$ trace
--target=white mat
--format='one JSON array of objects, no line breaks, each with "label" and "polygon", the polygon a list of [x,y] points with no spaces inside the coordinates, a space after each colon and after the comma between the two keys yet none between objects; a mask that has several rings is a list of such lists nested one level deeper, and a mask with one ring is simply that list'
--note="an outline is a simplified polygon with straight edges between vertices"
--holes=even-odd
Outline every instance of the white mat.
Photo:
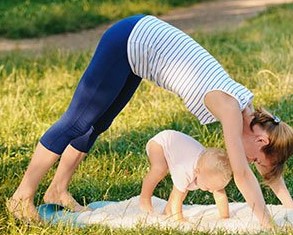
[{"label": "white mat", "polygon": [[[168,227],[180,229],[186,231],[190,230],[207,231],[213,231],[219,229],[229,232],[257,232],[261,229],[256,218],[253,214],[252,211],[246,203],[230,203],[230,218],[226,219],[219,219],[218,211],[215,205],[183,205],[183,214],[191,223],[187,223],[179,224],[170,218],[158,214],[156,215],[151,215],[141,212],[138,205],[139,201],[139,195],[128,200],[117,202],[95,210],[91,212],[84,212],[76,218],[78,223],[87,224],[94,224],[98,223],[112,227],[132,228],[136,226],[147,226],[152,225],[160,228],[164,228]],[[292,226],[293,222],[293,209],[287,209],[280,205],[268,205],[268,207],[277,224],[281,226]],[[166,201],[153,196],[152,201],[156,212],[161,213],[166,205]]]}]

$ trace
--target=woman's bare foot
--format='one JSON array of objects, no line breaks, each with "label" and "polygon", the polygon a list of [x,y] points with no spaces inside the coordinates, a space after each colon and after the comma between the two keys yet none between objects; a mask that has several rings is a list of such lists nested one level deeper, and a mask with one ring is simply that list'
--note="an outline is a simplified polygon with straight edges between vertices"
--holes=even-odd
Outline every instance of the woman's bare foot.
[{"label": "woman's bare foot", "polygon": [[28,222],[41,222],[41,219],[38,213],[36,208],[33,203],[33,200],[31,199],[22,199],[14,198],[12,197],[6,201],[6,206],[9,212],[16,218],[23,221]]},{"label": "woman's bare foot", "polygon": [[67,191],[60,193],[57,192],[57,190],[54,190],[49,188],[45,194],[44,197],[44,202],[47,203],[51,203],[58,204],[72,211],[77,212],[92,210],[88,207],[86,207],[81,205],[73,198],[71,194]]}]

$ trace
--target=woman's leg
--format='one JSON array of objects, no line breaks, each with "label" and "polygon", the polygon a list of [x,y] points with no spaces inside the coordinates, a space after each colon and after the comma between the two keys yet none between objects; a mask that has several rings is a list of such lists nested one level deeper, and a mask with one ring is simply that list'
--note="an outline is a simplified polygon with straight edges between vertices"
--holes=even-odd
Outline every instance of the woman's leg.
[{"label": "woman's leg", "polygon": [[87,69],[82,77],[73,97],[72,101],[68,109],[58,122],[53,125],[42,137],[29,166],[21,183],[11,199],[7,202],[8,210],[13,213],[19,218],[29,220],[38,218],[36,211],[33,204],[33,198],[40,180],[63,152],[71,141],[85,134],[91,127],[106,111],[117,97],[124,85],[131,70],[128,63],[127,52],[127,40],[130,33],[135,24],[140,18],[136,18],[122,20],[105,32]]},{"label": "woman's leg", "polygon": [[39,143],[36,148],[31,161],[27,169],[19,186],[11,198],[6,203],[8,209],[16,218],[31,221],[39,221],[40,218],[34,205],[34,195],[37,189],[39,183],[42,178],[47,172],[50,167],[58,160],[59,157],[60,156],[46,149],[43,145]]},{"label": "woman's leg", "polygon": [[161,145],[160,145],[154,141],[150,141],[147,146],[148,152],[148,156],[150,163],[150,169],[143,181],[142,188],[140,196],[140,208],[144,211],[149,212],[153,212],[153,208],[151,200],[152,195],[155,188],[160,181],[167,175],[168,171],[168,167],[163,150]]},{"label": "woman's leg", "polygon": [[124,87],[131,70],[128,60],[127,51],[127,43],[128,35],[131,31],[128,24],[123,21],[109,28],[103,36],[89,65],[82,77],[74,94],[71,102],[67,110],[58,122],[51,127],[40,140],[45,147],[50,150],[61,155],[69,143],[73,140],[86,134],[91,128],[102,116],[109,108]]},{"label": "woman's leg", "polygon": [[78,151],[70,145],[68,145],[61,157],[58,167],[51,183],[46,192],[44,196],[44,203],[53,203],[61,205],[75,212],[79,211],[83,211],[87,209],[86,207],[80,205],[72,196],[68,191],[68,187],[74,173],[79,164],[84,158],[86,155],[86,153]]},{"label": "woman's leg", "polygon": [[85,156],[94,143],[99,134],[105,131],[111,124],[113,120],[120,112],[125,106],[133,95],[139,84],[142,79],[132,74],[130,74],[123,88],[120,93],[110,107],[94,125],[94,127],[87,134],[72,141],[67,147],[62,155],[60,162],[55,175],[49,187],[45,194],[44,199],[45,203],[55,203],[60,204],[71,209],[71,210],[78,211],[85,210],[86,208],[80,205],[71,195],[68,191],[68,186],[70,182],[72,176],[79,164]]}]

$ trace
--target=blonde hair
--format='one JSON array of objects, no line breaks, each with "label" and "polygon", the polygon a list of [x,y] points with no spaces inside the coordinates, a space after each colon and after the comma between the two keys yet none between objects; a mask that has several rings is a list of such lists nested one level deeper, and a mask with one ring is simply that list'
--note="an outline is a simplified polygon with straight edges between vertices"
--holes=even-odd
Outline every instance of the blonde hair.
[{"label": "blonde hair", "polygon": [[272,166],[271,170],[263,176],[265,181],[269,183],[273,181],[281,176],[284,168],[284,164],[293,153],[293,129],[287,124],[283,122],[277,117],[271,114],[263,108],[260,108],[255,111],[253,115],[254,116],[250,124],[250,128],[253,132],[253,126],[258,125],[264,130],[265,130],[268,136],[269,140],[269,144],[263,147],[262,150],[265,154],[266,158],[270,159]]},{"label": "blonde hair", "polygon": [[207,166],[217,174],[221,174],[223,177],[226,185],[228,184],[232,177],[232,170],[230,164],[229,159],[225,150],[218,148],[206,148],[201,155],[200,159],[207,158],[208,158],[208,161],[212,163]]}]

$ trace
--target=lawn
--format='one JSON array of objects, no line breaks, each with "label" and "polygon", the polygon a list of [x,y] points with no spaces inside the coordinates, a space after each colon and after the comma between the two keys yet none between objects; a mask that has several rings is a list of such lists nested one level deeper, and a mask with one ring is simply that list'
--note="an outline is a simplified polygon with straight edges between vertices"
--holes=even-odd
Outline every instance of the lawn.
[{"label": "lawn", "polygon": [[0,1],[0,35],[9,38],[39,37],[54,34],[66,32],[74,32],[95,27],[103,23],[107,22],[134,14],[140,13],[160,15],[175,7],[187,5],[193,3],[199,2],[201,0],[126,0],[49,0],[10,0],[8,1]]},{"label": "lawn", "polygon": [[[129,230],[119,229],[115,230],[98,225],[82,228],[42,225],[29,225],[15,220],[8,214],[4,206],[6,199],[12,195],[21,179],[40,136],[66,109],[77,83],[89,60],[92,52],[67,52],[53,51],[37,58],[16,53],[0,57],[0,152],[1,156],[0,171],[0,234],[7,234],[184,234],[176,230],[159,230],[155,228],[143,228],[139,227]],[[163,129],[175,129],[190,135],[207,146],[223,146],[223,139],[219,124],[201,126],[187,110],[176,96],[159,88],[147,81],[143,81],[130,103],[116,119],[110,129],[100,136],[93,149],[82,163],[74,176],[70,191],[81,204],[101,200],[125,200],[140,193],[141,182],[148,168],[145,150],[145,145],[148,139]],[[243,27],[232,32],[209,34],[197,34],[191,35],[209,50],[223,65],[232,77],[252,90],[255,95],[255,106],[263,106],[271,111],[293,126],[293,48],[292,41],[293,23],[293,4],[271,9],[246,23]],[[198,190],[190,193],[184,203],[188,204],[214,204],[212,194]],[[42,197],[54,173],[53,168],[42,181],[35,199],[36,204],[42,203]],[[159,185],[155,192],[156,196],[167,199],[172,185],[169,177]],[[293,160],[289,159],[284,176],[291,195],[293,192]],[[244,200],[232,181],[227,189],[230,202]],[[278,204],[279,202],[269,189],[261,185],[267,204]],[[217,234],[226,234],[220,230]],[[293,233],[293,229],[285,233]],[[198,234],[194,231],[188,234]]]}]

